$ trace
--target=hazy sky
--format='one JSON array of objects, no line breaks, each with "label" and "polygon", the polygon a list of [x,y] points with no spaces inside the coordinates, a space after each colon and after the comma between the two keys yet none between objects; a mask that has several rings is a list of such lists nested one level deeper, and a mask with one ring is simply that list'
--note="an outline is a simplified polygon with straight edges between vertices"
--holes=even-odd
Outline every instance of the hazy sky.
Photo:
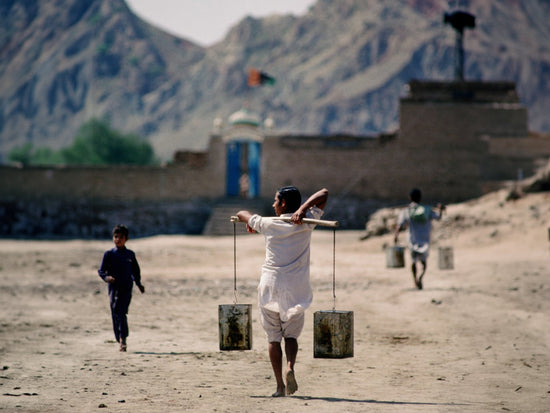
[{"label": "hazy sky", "polygon": [[310,6],[314,4],[316,0],[125,0],[134,13],[144,20],[168,32],[185,38],[203,46],[208,46],[222,39],[230,28],[247,15],[251,15],[255,17],[261,17],[273,14],[293,14],[297,15],[304,14]]}]

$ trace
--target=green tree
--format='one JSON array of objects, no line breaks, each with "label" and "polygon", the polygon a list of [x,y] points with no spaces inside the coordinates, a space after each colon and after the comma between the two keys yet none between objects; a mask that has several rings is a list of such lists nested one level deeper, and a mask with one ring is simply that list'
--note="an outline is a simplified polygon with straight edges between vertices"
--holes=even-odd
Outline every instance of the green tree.
[{"label": "green tree", "polygon": [[50,148],[46,147],[38,147],[32,154],[31,159],[31,163],[35,165],[55,165],[64,163],[63,158],[60,151],[55,151]]},{"label": "green tree", "polygon": [[93,118],[80,127],[72,145],[57,151],[45,147],[37,148],[34,152],[31,142],[13,149],[7,157],[12,161],[19,162],[25,165],[34,164],[34,165],[57,164],[88,165],[114,165],[118,164],[135,165],[147,165],[158,164],[152,146],[137,135],[133,134],[123,134],[111,128],[107,122]]},{"label": "green tree", "polygon": [[134,134],[130,134],[124,135],[110,127],[108,123],[97,119],[91,119],[80,128],[71,147],[62,149],[61,154],[66,163],[73,164],[105,165],[122,164],[148,165],[156,163],[154,152],[150,144],[144,141],[138,136]]},{"label": "green tree", "polygon": [[14,147],[9,153],[8,156],[9,161],[18,162],[24,165],[28,165],[31,163],[32,153],[32,143],[28,142],[23,145],[18,147]]}]

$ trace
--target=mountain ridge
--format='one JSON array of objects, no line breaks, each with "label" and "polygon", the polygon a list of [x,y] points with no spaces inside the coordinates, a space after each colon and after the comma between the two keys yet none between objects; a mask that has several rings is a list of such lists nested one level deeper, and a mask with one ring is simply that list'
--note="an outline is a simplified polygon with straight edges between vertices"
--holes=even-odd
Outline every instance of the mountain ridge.
[{"label": "mountain ridge", "polygon": [[[455,30],[443,24],[443,13],[449,11],[446,0],[392,0],[319,0],[302,16],[278,15],[262,18],[246,17],[230,29],[223,40],[206,48],[166,33],[136,17],[122,0],[56,0],[48,3],[35,0],[7,0],[0,5],[0,152],[4,157],[11,148],[30,141],[36,146],[62,147],[70,144],[79,126],[92,117],[109,119],[114,128],[138,134],[149,140],[162,158],[170,158],[177,149],[205,150],[215,117],[225,118],[247,104],[263,117],[270,116],[280,132],[319,135],[341,133],[361,135],[397,130],[399,97],[405,94],[405,84],[412,79],[453,80]],[[543,23],[550,18],[550,6],[541,0],[528,2],[490,0],[485,2],[470,2],[467,10],[476,15],[477,28],[465,32],[465,74],[467,80],[515,80],[521,100],[528,107],[530,130],[550,132],[550,120],[546,114],[550,101],[550,28]],[[251,89],[246,86],[246,70],[250,67],[262,68],[278,79],[274,87],[267,86]]]}]

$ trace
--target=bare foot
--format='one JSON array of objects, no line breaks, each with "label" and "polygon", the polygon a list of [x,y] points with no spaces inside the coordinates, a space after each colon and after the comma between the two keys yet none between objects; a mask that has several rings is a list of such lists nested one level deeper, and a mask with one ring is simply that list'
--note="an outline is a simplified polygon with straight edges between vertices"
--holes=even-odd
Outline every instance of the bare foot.
[{"label": "bare foot", "polygon": [[295,378],[294,373],[294,371],[290,370],[286,372],[286,376],[287,394],[290,395],[294,394],[298,389],[298,385]]},{"label": "bare foot", "polygon": [[276,392],[272,394],[272,397],[284,397],[285,395],[285,387],[284,387],[281,389],[278,388]]}]

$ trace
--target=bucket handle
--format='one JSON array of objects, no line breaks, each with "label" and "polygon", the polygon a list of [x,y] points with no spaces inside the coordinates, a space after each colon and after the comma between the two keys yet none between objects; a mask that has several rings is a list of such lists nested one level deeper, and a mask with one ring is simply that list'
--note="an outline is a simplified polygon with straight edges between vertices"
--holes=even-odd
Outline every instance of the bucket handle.
[{"label": "bucket handle", "polygon": [[236,306],[237,302],[237,272],[236,261],[237,263],[236,254],[236,222],[233,222],[233,230],[234,258],[234,303]]},{"label": "bucket handle", "polygon": [[336,305],[335,282],[335,263],[336,243],[336,230],[334,226],[333,228],[333,275],[333,311],[335,311]]}]

